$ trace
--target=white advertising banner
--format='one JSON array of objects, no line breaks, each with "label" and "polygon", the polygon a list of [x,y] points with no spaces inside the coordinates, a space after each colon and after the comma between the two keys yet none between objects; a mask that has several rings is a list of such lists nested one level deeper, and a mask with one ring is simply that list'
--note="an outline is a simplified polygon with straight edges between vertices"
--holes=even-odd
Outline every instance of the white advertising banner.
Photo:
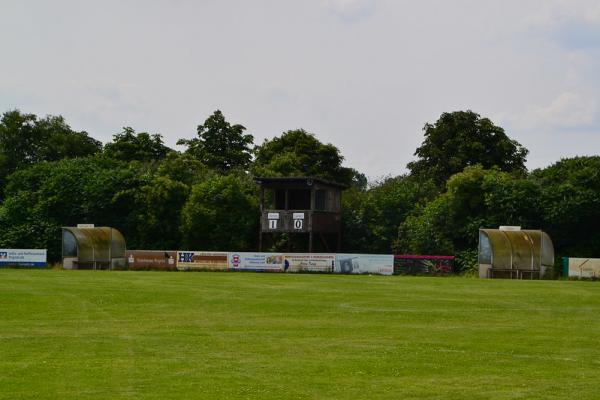
[{"label": "white advertising banner", "polygon": [[236,253],[229,253],[229,269],[236,271],[248,271],[271,272],[283,272],[283,253],[262,253],[240,252]]},{"label": "white advertising banner", "polygon": [[41,267],[47,266],[47,249],[0,249],[0,266],[18,266]]},{"label": "white advertising banner", "polygon": [[600,278],[600,259],[586,258],[569,258],[569,277],[590,278]]},{"label": "white advertising banner", "polygon": [[359,274],[370,274],[393,275],[394,269],[394,255],[364,254],[337,254],[334,272],[338,273]]},{"label": "white advertising banner", "polygon": [[283,255],[284,263],[284,272],[323,272],[332,273],[335,265],[335,254],[309,253],[305,254],[299,253],[287,253]]}]

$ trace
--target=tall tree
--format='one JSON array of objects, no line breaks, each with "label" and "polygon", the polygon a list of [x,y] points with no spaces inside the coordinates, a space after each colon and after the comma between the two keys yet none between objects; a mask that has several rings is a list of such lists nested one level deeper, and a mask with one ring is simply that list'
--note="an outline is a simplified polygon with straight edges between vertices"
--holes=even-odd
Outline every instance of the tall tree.
[{"label": "tall tree", "polygon": [[502,128],[495,125],[487,118],[481,118],[479,114],[469,110],[442,114],[436,123],[424,125],[425,140],[415,153],[418,159],[408,164],[411,174],[433,179],[441,187],[451,175],[461,172],[466,167],[479,164],[486,169],[495,167],[502,171],[526,173],[525,161],[528,151],[516,141],[508,137]]},{"label": "tall tree", "polygon": [[350,168],[342,167],[343,158],[338,148],[331,144],[323,144],[313,135],[302,129],[286,131],[279,137],[264,141],[262,145],[255,147],[256,158],[253,167],[254,174],[258,176],[314,176],[349,185],[356,181],[359,185],[364,182],[364,176],[360,176],[356,171]]},{"label": "tall tree", "polygon": [[98,225],[114,226],[123,232],[127,239],[132,236],[124,223],[131,213],[131,207],[126,207],[121,203],[115,203],[115,197],[124,189],[130,190],[144,184],[144,176],[126,164],[102,157],[89,157],[77,159],[67,159],[51,162],[41,162],[26,168],[22,168],[8,176],[4,202],[0,206],[0,248],[47,248],[50,260],[57,260],[60,255],[60,226],[72,226],[81,222],[92,222]]},{"label": "tall tree", "polygon": [[134,129],[130,127],[124,127],[123,132],[113,135],[113,141],[105,145],[104,150],[104,154],[111,158],[118,160],[127,162],[132,161],[139,161],[143,162],[156,161],[163,159],[173,150],[164,145],[161,134],[150,134],[146,132],[136,133]]},{"label": "tall tree", "polygon": [[447,181],[447,191],[421,208],[417,208],[400,226],[398,239],[394,250],[401,252],[412,252],[426,254],[452,254],[459,251],[476,249],[478,237],[478,229],[482,227],[496,227],[500,225],[517,225],[534,228],[542,227],[543,212],[540,206],[540,186],[534,181],[495,169],[487,170],[478,165],[466,168],[463,172],[454,175]]},{"label": "tall tree", "polygon": [[386,253],[390,252],[398,231],[398,227],[415,208],[423,206],[438,195],[439,191],[431,181],[422,182],[411,176],[404,176],[387,178],[373,185],[366,191],[360,191],[354,186],[344,193],[342,206],[343,214],[343,233],[345,250],[372,253]]},{"label": "tall tree", "polygon": [[249,251],[254,247],[260,214],[258,204],[257,189],[255,183],[245,174],[230,174],[225,176],[217,175],[192,187],[191,193],[182,211],[181,227],[184,247],[191,249],[219,250],[234,249],[238,251]]},{"label": "tall tree", "polygon": [[38,120],[36,124],[36,128],[39,132],[39,136],[44,139],[40,151],[40,158],[45,161],[54,161],[69,158],[78,158],[90,156],[100,152],[101,148],[101,142],[88,136],[87,132],[83,131],[75,131],[71,129],[62,116],[48,116]]},{"label": "tall tree", "polygon": [[135,186],[131,188],[123,188],[112,199],[113,204],[121,210],[126,216],[120,225],[129,233],[127,239],[129,248],[166,250],[179,248],[181,238],[180,229],[181,211],[189,195],[190,187],[181,182],[172,180],[162,175],[150,178],[140,186]]},{"label": "tall tree", "polygon": [[17,110],[5,112],[0,121],[0,187],[7,175],[20,168],[44,161],[52,161],[67,158],[85,157],[99,152],[101,148],[101,143],[90,137],[83,131],[78,132],[71,129],[62,116],[47,116],[40,119],[34,114],[25,114]]},{"label": "tall tree", "polygon": [[247,129],[239,124],[231,125],[225,118],[221,111],[217,110],[209,117],[205,120],[204,124],[198,126],[197,129],[198,138],[188,139],[180,139],[177,144],[187,146],[186,153],[190,154],[207,166],[224,174],[233,169],[239,168],[244,170],[248,168],[252,159],[252,155],[251,146],[254,139],[252,135],[243,133]]},{"label": "tall tree", "polygon": [[215,172],[207,167],[189,154],[176,152],[168,153],[168,156],[159,163],[156,170],[156,174],[159,176],[166,177],[173,181],[177,181],[189,186],[199,183],[215,175]]},{"label": "tall tree", "polygon": [[532,178],[542,187],[541,208],[545,215],[544,225],[552,238],[556,249],[557,255],[587,257],[600,257],[600,232],[597,228],[600,224],[600,156],[576,157],[562,160],[546,168],[533,171]]}]

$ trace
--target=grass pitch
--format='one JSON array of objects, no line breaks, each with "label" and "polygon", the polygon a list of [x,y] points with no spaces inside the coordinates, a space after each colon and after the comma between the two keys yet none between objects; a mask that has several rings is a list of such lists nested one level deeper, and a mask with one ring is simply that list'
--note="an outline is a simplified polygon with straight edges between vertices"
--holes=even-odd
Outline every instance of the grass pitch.
[{"label": "grass pitch", "polygon": [[600,397],[600,282],[510,281],[455,278],[305,275],[291,274],[122,272],[0,270],[0,399],[214,399],[322,399],[591,399]]}]

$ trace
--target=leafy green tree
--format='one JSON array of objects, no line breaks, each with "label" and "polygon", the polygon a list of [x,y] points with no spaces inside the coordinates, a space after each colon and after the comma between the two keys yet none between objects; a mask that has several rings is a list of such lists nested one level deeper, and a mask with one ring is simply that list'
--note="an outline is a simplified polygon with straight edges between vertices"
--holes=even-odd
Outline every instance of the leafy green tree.
[{"label": "leafy green tree", "polygon": [[356,187],[351,187],[343,192],[342,197],[342,251],[347,252],[367,252],[371,242],[371,234],[364,217],[364,212],[367,202],[367,192]]},{"label": "leafy green tree", "polygon": [[15,170],[20,166],[33,164],[42,161],[41,154],[44,143],[40,138],[39,132],[36,128],[37,118],[34,114],[23,114],[17,110],[4,113],[0,122],[0,153],[3,159],[3,166],[6,172],[11,172]]},{"label": "leafy green tree", "polygon": [[88,136],[86,132],[73,131],[61,116],[49,116],[39,119],[33,114],[25,114],[16,109],[3,114],[0,123],[0,187],[7,175],[20,168],[44,161],[51,161],[69,158],[87,157],[99,152],[101,148],[100,142]]},{"label": "leafy green tree", "polygon": [[496,169],[486,170],[480,166],[466,167],[463,172],[454,175],[447,181],[447,191],[423,207],[419,208],[400,225],[398,239],[395,245],[395,250],[400,252],[446,254],[475,249],[477,245],[479,227],[496,227],[500,225],[518,225],[531,228],[540,228],[543,220],[543,215],[540,205],[540,186],[535,182],[525,177],[500,171]]},{"label": "leafy green tree", "polygon": [[343,220],[344,246],[349,250],[373,253],[386,253],[390,252],[397,235],[399,225],[418,207],[423,206],[438,194],[438,188],[430,181],[422,182],[410,176],[397,176],[399,177],[388,178],[374,185],[365,192],[352,188],[346,191],[343,196]]},{"label": "leafy green tree", "polygon": [[453,242],[454,237],[452,230],[453,223],[450,196],[445,192],[426,205],[407,217],[405,221],[399,226],[398,239],[394,245],[394,252],[398,253],[413,254],[436,255],[449,255],[454,254],[455,250]]},{"label": "leafy green tree", "polygon": [[215,174],[215,172],[190,155],[185,153],[171,152],[158,164],[156,172],[158,176],[166,177],[174,181],[177,181],[189,186],[202,182]]},{"label": "leafy green tree", "polygon": [[598,227],[600,223],[600,156],[576,157],[562,160],[546,168],[532,171],[532,179],[536,181],[542,189],[540,208],[544,211],[544,226],[552,238],[557,255],[576,257],[600,257],[600,231]]},{"label": "leafy green tree", "polygon": [[38,120],[35,126],[39,132],[40,137],[44,139],[40,149],[40,158],[45,161],[54,161],[69,158],[78,158],[90,156],[100,152],[101,148],[101,142],[88,136],[87,132],[83,131],[74,131],[66,123],[62,116],[48,116]]},{"label": "leafy green tree", "polygon": [[170,250],[178,249],[181,241],[180,225],[181,217],[181,211],[188,198],[190,188],[182,182],[172,180],[166,177],[156,176],[138,186],[129,189],[125,188],[117,193],[113,199],[113,204],[121,210],[127,210],[124,219],[121,223],[122,229],[128,232],[127,240],[130,248],[145,249]]},{"label": "leafy green tree", "polygon": [[183,238],[183,246],[188,249],[225,250],[234,249],[239,251],[250,250],[254,248],[258,230],[259,212],[256,184],[248,176],[231,174],[224,176],[216,176],[192,187],[192,192],[182,211],[182,218],[181,223]]},{"label": "leafy green tree", "polygon": [[451,175],[461,172],[467,166],[482,165],[486,170],[494,167],[506,172],[526,172],[525,162],[528,151],[517,142],[509,138],[501,127],[496,126],[487,118],[482,118],[471,110],[448,113],[443,113],[435,124],[426,124],[424,128],[425,140],[415,153],[418,159],[408,164],[411,174],[433,179],[441,187]]},{"label": "leafy green tree", "polygon": [[486,170],[479,166],[465,168],[463,172],[452,176],[447,183],[454,224],[452,228],[454,245],[459,250],[464,250],[476,247],[478,239],[478,229],[482,227],[497,227],[501,225],[516,225],[531,228],[540,228],[542,223],[543,215],[540,205],[540,185],[524,177],[495,170]]},{"label": "leafy green tree", "polygon": [[338,148],[331,144],[323,144],[313,135],[302,129],[285,132],[279,137],[264,141],[262,145],[255,147],[255,153],[256,157],[253,166],[253,171],[256,176],[274,177],[283,176],[312,176],[349,185],[355,180],[359,183],[365,178],[357,175],[355,170],[348,168],[342,167],[343,158]]},{"label": "leafy green tree", "polygon": [[246,170],[250,165],[252,158],[251,146],[254,139],[252,135],[243,133],[247,129],[243,126],[238,124],[232,125],[227,121],[221,111],[217,110],[209,117],[205,120],[204,124],[198,126],[197,129],[198,138],[179,140],[177,144],[187,146],[186,152],[194,157],[210,168],[214,169],[223,174],[233,169],[239,169]]},{"label": "leafy green tree", "polygon": [[100,157],[89,157],[78,159],[68,159],[51,162],[41,162],[26,168],[19,169],[8,177],[5,199],[0,208],[0,247],[17,248],[48,248],[49,260],[57,260],[60,256],[60,227],[73,225],[83,222],[90,222],[100,225],[112,226],[121,230],[127,239],[131,235],[125,223],[130,211],[113,200],[120,191],[137,187],[143,183],[143,178],[137,171],[122,163]]},{"label": "leafy green tree", "polygon": [[165,158],[172,150],[164,145],[161,134],[151,134],[144,132],[136,133],[134,129],[130,127],[124,127],[123,132],[113,135],[113,141],[108,143],[104,147],[104,154],[110,158],[127,162],[135,161],[146,162],[157,161]]}]

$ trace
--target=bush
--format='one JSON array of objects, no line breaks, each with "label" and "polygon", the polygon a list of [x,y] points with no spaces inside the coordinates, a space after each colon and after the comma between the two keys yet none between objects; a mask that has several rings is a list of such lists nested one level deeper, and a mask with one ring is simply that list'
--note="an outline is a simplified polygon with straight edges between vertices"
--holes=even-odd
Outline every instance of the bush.
[{"label": "bush", "polygon": [[477,250],[472,249],[470,250],[465,250],[457,253],[455,259],[455,272],[470,276],[473,275],[477,275],[478,271],[478,257]]}]

